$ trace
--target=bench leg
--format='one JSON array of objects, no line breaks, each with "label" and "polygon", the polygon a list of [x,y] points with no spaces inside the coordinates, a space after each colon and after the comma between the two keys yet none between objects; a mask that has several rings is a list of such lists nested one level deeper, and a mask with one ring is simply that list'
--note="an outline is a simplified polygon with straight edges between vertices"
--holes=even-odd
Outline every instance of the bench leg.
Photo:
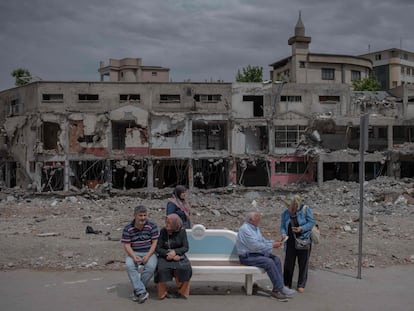
[{"label": "bench leg", "polygon": [[253,289],[253,275],[251,274],[246,274],[245,277],[245,283],[246,295],[252,295]]}]

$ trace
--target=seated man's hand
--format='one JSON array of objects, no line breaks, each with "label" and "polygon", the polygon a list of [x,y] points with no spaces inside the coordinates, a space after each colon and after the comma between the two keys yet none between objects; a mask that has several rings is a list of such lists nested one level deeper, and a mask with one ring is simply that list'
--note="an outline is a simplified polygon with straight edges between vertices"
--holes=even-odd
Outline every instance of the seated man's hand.
[{"label": "seated man's hand", "polygon": [[274,249],[275,248],[279,248],[283,243],[280,241],[274,241],[272,245]]}]

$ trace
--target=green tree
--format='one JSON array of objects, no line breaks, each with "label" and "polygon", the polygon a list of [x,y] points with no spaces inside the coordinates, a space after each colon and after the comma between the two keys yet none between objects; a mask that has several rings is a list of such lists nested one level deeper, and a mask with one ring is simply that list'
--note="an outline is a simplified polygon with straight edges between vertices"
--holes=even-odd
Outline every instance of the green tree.
[{"label": "green tree", "polygon": [[21,86],[26,84],[30,82],[32,79],[31,73],[26,69],[22,68],[20,68],[13,70],[11,73],[12,76],[15,77],[15,85],[17,86]]},{"label": "green tree", "polygon": [[242,68],[242,74],[239,69],[236,75],[236,81],[239,82],[262,82],[263,80],[262,76],[263,74],[263,67],[247,65],[249,66]]},{"label": "green tree", "polygon": [[355,80],[352,82],[354,91],[378,91],[381,89],[381,85],[379,81],[372,77],[368,77],[366,78]]}]

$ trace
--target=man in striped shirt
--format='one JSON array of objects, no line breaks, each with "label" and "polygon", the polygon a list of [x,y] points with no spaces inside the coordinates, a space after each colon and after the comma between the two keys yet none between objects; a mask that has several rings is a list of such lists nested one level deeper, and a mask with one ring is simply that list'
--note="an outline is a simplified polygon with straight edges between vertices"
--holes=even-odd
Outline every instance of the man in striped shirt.
[{"label": "man in striped shirt", "polygon": [[121,241],[127,254],[126,261],[126,270],[134,289],[134,297],[139,303],[143,303],[148,299],[149,295],[146,289],[147,284],[153,275],[157,265],[157,258],[155,254],[155,249],[158,241],[159,233],[157,225],[148,219],[146,206],[140,205],[134,208],[134,219],[125,226],[123,232]]}]

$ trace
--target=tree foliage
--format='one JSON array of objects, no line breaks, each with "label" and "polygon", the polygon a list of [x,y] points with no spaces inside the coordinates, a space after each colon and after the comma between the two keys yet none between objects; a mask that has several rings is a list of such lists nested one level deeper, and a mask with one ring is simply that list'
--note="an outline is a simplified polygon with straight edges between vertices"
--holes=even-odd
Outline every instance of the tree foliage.
[{"label": "tree foliage", "polygon": [[30,82],[32,79],[31,72],[30,74],[29,70],[23,68],[20,68],[13,70],[11,73],[12,76],[15,77],[15,85],[18,86],[24,85]]},{"label": "tree foliage", "polygon": [[352,81],[354,91],[378,91],[381,89],[381,85],[379,81],[374,78],[370,77],[365,78]]},{"label": "tree foliage", "polygon": [[263,80],[262,75],[263,77],[263,67],[247,65],[249,66],[242,68],[242,74],[239,69],[236,75],[236,81],[239,82],[262,82]]}]

